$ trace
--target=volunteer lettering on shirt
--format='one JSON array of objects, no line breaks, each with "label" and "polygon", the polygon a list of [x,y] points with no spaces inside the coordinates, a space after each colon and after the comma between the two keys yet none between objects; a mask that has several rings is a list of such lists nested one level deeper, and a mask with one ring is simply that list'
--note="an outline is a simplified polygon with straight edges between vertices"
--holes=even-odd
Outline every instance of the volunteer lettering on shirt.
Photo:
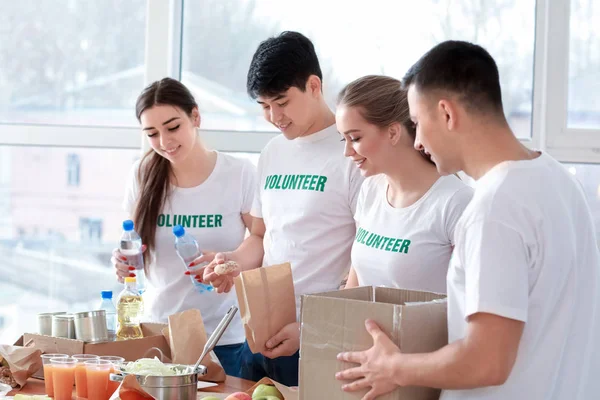
[{"label": "volunteer lettering on shirt", "polygon": [[387,237],[370,232],[360,227],[355,240],[356,243],[364,244],[369,247],[390,252],[407,253],[410,245],[411,241],[407,239],[400,239]]},{"label": "volunteer lettering on shirt", "polygon": [[279,189],[284,190],[307,190],[324,192],[325,184],[327,181],[327,177],[316,175],[300,175],[270,175],[266,177],[264,189],[269,190]]},{"label": "volunteer lettering on shirt", "polygon": [[185,228],[217,228],[223,226],[222,219],[223,221],[223,216],[219,214],[198,215],[159,214],[157,224],[160,227],[172,227],[179,224]]}]

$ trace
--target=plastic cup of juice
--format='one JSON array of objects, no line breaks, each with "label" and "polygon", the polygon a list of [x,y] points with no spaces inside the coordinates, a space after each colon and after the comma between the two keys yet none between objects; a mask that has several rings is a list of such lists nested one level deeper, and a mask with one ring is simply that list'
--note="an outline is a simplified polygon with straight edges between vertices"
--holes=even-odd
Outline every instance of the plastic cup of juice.
[{"label": "plastic cup of juice", "polygon": [[[104,360],[110,361],[112,363],[112,367],[110,373],[115,373],[120,371],[119,367],[126,361],[123,357],[113,356],[100,356],[99,359]],[[120,382],[109,381],[108,386],[108,390],[109,398],[117,390],[120,385]]]},{"label": "plastic cup of juice", "polygon": [[77,397],[87,398],[87,376],[86,372],[85,361],[93,360],[98,359],[98,355],[84,354],[77,354],[72,356],[77,362],[75,369],[75,379],[76,393]]},{"label": "plastic cup of juice", "polygon": [[54,396],[53,376],[52,374],[53,368],[50,360],[53,358],[68,358],[68,355],[64,354],[52,353],[54,354],[44,354],[41,356],[43,364],[44,378],[45,387],[46,395],[50,397]]},{"label": "plastic cup of juice", "polygon": [[52,377],[54,389],[54,400],[72,400],[73,388],[75,380],[75,368],[78,362],[74,358],[66,357],[61,357],[59,358],[53,358],[50,360],[52,367]]},{"label": "plastic cup of juice", "polygon": [[87,380],[88,400],[108,400],[110,396],[108,392],[109,375],[113,365],[111,361],[97,359],[93,360],[85,361],[86,372]]}]

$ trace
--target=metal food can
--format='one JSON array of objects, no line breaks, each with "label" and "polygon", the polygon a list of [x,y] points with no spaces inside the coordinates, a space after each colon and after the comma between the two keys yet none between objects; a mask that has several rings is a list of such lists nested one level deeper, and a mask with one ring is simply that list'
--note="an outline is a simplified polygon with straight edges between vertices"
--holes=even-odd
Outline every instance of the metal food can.
[{"label": "metal food can", "polygon": [[109,340],[106,318],[106,314],[105,310],[96,310],[94,311],[82,312],[74,314],[75,334],[75,338],[88,343],[105,342]]},{"label": "metal food can", "polygon": [[64,312],[50,312],[48,313],[41,313],[37,314],[37,320],[38,326],[37,333],[41,335],[52,336],[52,319],[53,315],[67,314]]},{"label": "metal food can", "polygon": [[52,315],[52,336],[55,337],[75,339],[75,334],[74,319],[73,315],[67,314]]}]

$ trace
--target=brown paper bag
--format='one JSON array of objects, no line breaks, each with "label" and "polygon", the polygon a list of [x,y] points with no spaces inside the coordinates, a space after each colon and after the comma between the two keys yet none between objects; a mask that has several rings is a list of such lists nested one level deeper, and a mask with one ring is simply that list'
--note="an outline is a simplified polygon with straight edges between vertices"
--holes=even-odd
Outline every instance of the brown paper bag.
[{"label": "brown paper bag", "polygon": [[[207,341],[207,337],[203,321],[199,310],[193,309],[169,316],[169,340],[171,353],[172,363],[179,364],[194,365],[200,356]],[[199,380],[217,382],[224,382],[226,377],[225,372],[214,352],[210,352],[201,362],[207,369],[207,375],[199,376]]]},{"label": "brown paper bag", "polygon": [[279,265],[264,267],[243,272],[235,280],[235,287],[239,305],[240,313],[244,326],[246,337],[250,349],[254,354],[266,351],[266,342],[288,324],[296,322],[296,310],[294,286],[291,267],[289,263]]},{"label": "brown paper bag", "polygon": [[0,359],[4,359],[8,365],[14,381],[10,385],[14,387],[17,385],[22,387],[31,376],[42,367],[41,351],[37,349],[25,347],[5,345],[0,345]]},{"label": "brown paper bag", "polygon": [[259,381],[253,386],[245,392],[251,396],[257,387],[262,384],[274,385],[279,391],[283,396],[285,400],[298,400],[298,388],[291,388],[283,385],[277,382],[265,377]]},{"label": "brown paper bag", "polygon": [[[131,375],[124,376],[124,378],[119,388],[118,393],[118,399],[123,400],[155,400],[155,398],[142,389],[135,377]],[[110,398],[112,400],[115,398],[114,396]]]}]

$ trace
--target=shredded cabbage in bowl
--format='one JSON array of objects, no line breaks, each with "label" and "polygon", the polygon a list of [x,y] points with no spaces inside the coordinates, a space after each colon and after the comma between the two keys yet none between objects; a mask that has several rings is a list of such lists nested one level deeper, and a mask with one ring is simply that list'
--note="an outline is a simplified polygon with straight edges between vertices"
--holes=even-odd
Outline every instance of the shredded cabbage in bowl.
[{"label": "shredded cabbage in bowl", "polygon": [[180,366],[170,366],[163,363],[156,357],[152,359],[148,358],[143,358],[133,362],[129,362],[120,369],[126,373],[144,376],[175,376],[189,374],[192,367]]}]

